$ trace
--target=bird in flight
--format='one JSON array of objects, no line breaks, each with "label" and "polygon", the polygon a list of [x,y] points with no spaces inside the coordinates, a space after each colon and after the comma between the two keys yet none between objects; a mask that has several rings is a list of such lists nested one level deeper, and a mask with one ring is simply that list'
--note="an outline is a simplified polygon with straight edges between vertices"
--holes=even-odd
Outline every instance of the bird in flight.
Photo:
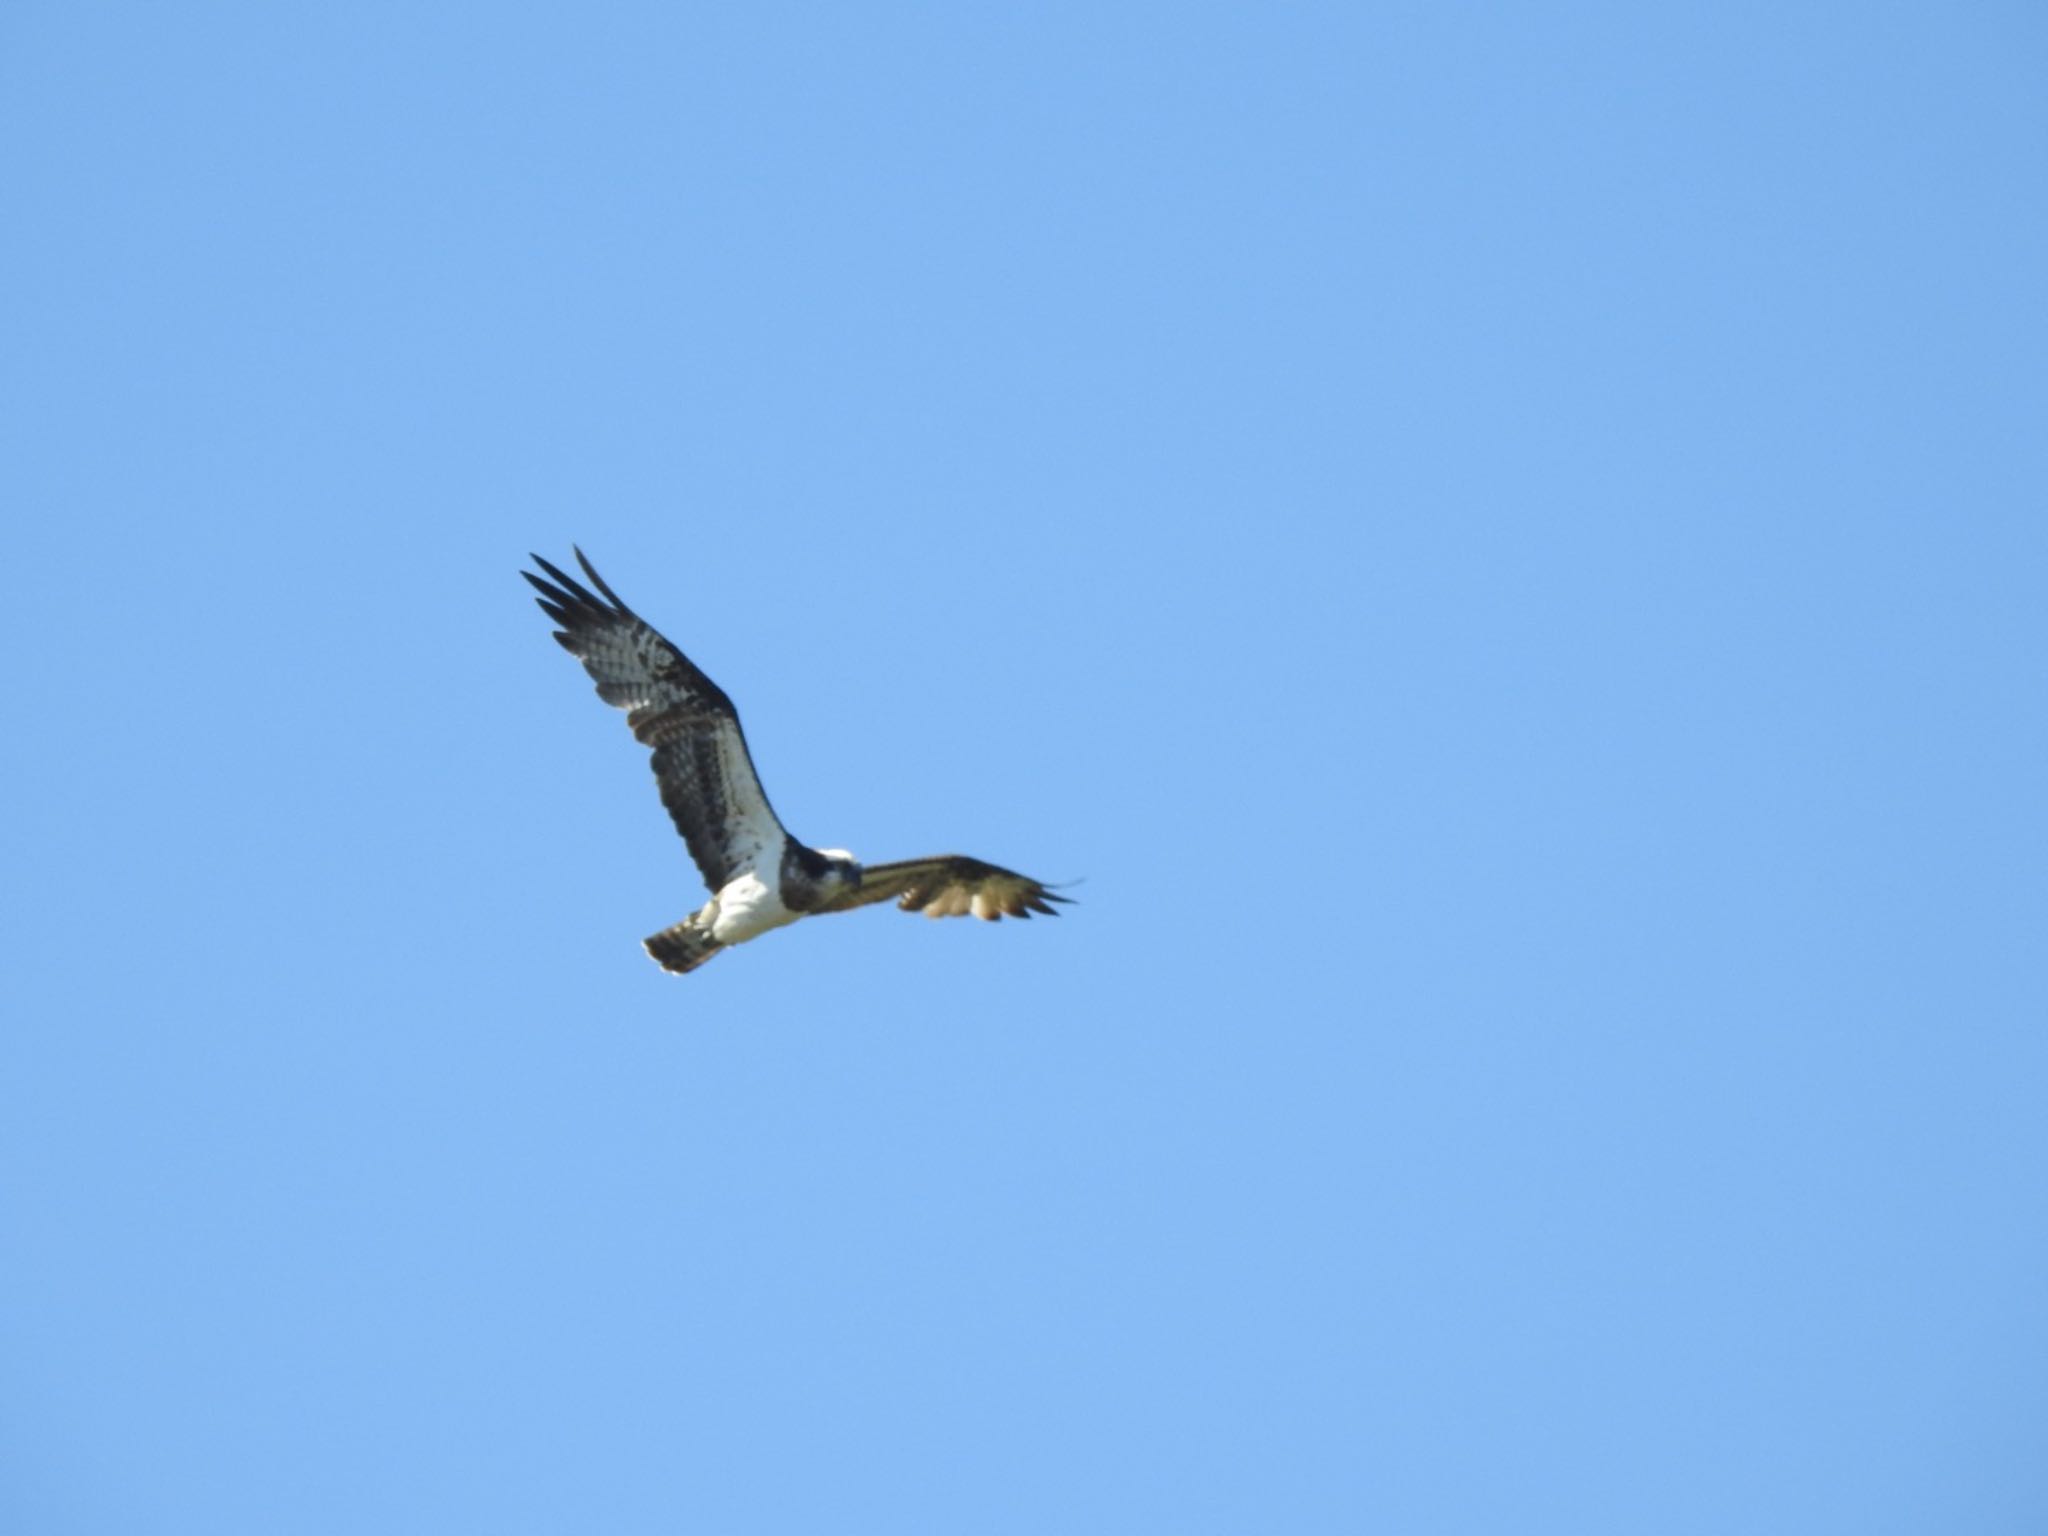
[{"label": "bird in flight", "polygon": [[652,766],[663,802],[712,895],[696,913],[642,941],[650,956],[668,971],[687,974],[722,951],[802,918],[894,900],[900,908],[935,918],[970,914],[988,920],[1058,914],[1053,904],[1070,901],[1036,880],[973,858],[949,854],[865,867],[844,850],[810,848],[788,835],[764,794],[731,699],[680,651],[624,604],[577,548],[576,559],[595,592],[538,555],[531,557],[546,577],[520,572],[539,593],[539,606],[558,626],[553,638],[582,662],[604,702],[627,711],[627,722],[640,742],[652,748]]}]

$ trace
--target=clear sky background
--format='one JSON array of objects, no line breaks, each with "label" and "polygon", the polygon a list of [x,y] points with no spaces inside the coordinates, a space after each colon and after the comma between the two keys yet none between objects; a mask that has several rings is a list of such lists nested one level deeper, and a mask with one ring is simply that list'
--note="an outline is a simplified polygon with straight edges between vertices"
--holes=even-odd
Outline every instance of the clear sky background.
[{"label": "clear sky background", "polygon": [[[296,1533],[2029,1533],[2048,1529],[2048,448],[2048,21],[2029,5],[17,5],[0,22],[8,644],[0,1123],[0,1527],[31,1534]],[[637,947],[703,899],[636,745],[549,636],[516,570],[572,543],[738,699],[771,795],[796,835],[878,860],[956,849],[1083,885],[1061,922],[932,924],[881,909],[782,932],[678,980]]]}]

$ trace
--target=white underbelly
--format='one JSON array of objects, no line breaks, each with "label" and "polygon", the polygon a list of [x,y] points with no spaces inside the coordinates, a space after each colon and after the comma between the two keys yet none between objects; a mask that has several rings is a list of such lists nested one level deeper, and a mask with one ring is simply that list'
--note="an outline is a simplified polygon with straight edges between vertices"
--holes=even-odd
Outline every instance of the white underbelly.
[{"label": "white underbelly", "polygon": [[712,938],[725,945],[743,943],[766,932],[795,921],[801,914],[784,907],[777,888],[752,871],[736,877],[720,890],[717,896],[718,914],[711,928]]}]

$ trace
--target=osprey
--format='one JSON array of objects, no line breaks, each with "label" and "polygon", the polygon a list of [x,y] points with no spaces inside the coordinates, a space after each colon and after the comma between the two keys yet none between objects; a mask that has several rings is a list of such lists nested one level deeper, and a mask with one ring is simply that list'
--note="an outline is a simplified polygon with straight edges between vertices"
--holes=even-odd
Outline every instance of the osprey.
[{"label": "osprey", "polygon": [[583,663],[604,702],[625,710],[636,738],[649,747],[661,797],[712,895],[693,915],[643,941],[647,952],[666,970],[685,974],[727,949],[806,916],[844,911],[894,898],[900,908],[935,918],[971,914],[987,920],[1057,913],[1052,903],[1068,902],[1038,881],[967,856],[945,855],[865,867],[844,850],[810,848],[790,837],[770,806],[754,768],[734,706],[726,694],[679,650],[624,605],[578,548],[575,556],[596,594],[538,555],[531,557],[550,580],[521,572],[540,594],[539,605],[559,626],[553,638]]}]

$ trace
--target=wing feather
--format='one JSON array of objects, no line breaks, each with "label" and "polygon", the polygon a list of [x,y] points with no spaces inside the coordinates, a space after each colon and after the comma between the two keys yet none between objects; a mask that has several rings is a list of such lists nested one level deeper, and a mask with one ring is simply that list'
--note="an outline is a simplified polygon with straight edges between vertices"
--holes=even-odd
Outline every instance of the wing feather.
[{"label": "wing feather", "polygon": [[1058,916],[1054,903],[1067,904],[1072,899],[1057,894],[1040,881],[971,857],[943,855],[865,867],[859,888],[836,902],[827,910],[845,910],[893,899],[901,910],[923,913],[930,918],[971,915],[993,922],[1005,916],[1028,920],[1034,913]]},{"label": "wing feather", "polygon": [[576,559],[596,592],[537,555],[531,557],[546,577],[520,573],[540,593],[538,604],[560,627],[553,638],[582,662],[603,701],[625,711],[636,738],[653,749],[652,763],[663,802],[711,891],[716,891],[771,850],[777,854],[786,835],[761,785],[730,698],[682,653],[622,602],[577,548]]}]

